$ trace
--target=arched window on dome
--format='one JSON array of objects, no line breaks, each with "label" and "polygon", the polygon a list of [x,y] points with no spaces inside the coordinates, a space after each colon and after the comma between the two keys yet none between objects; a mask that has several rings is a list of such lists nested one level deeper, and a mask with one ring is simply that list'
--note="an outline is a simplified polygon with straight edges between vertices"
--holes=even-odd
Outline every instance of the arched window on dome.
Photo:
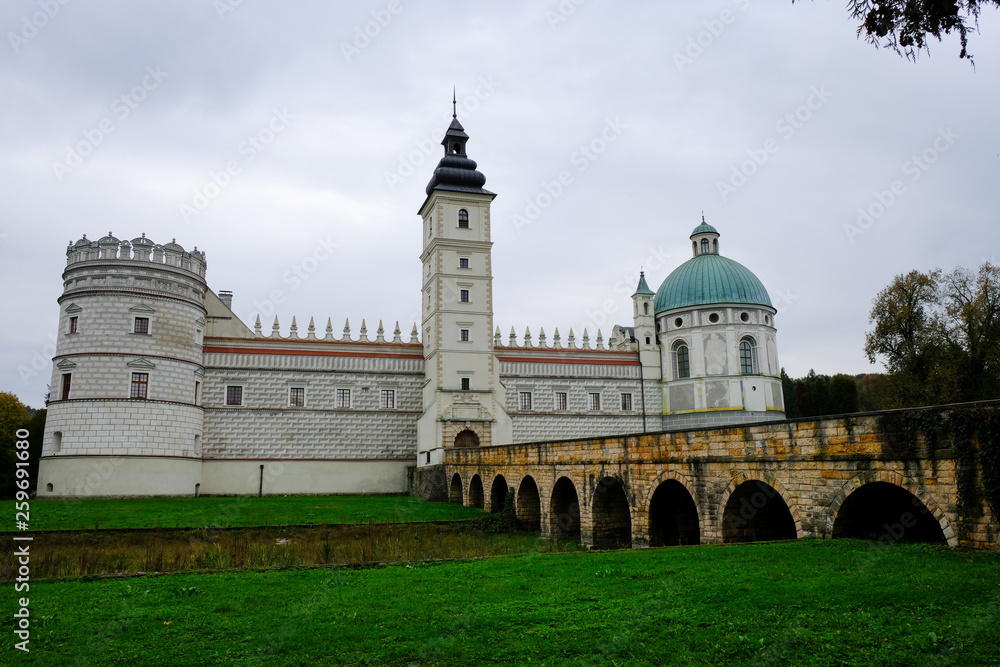
[{"label": "arched window on dome", "polygon": [[757,350],[755,341],[749,337],[745,337],[740,342],[739,348],[740,352],[740,362],[741,374],[748,375],[758,374],[758,369]]},{"label": "arched window on dome", "polygon": [[714,254],[718,254],[718,239],[713,239],[713,252]]},{"label": "arched window on dome", "polygon": [[701,254],[709,254],[709,243],[707,238],[703,238],[701,241]]},{"label": "arched window on dome", "polygon": [[467,209],[460,209],[458,213],[458,228],[469,228],[469,215]]},{"label": "arched window on dome", "polygon": [[679,341],[673,345],[672,352],[675,379],[684,379],[690,377],[690,360],[688,346],[681,341]]}]

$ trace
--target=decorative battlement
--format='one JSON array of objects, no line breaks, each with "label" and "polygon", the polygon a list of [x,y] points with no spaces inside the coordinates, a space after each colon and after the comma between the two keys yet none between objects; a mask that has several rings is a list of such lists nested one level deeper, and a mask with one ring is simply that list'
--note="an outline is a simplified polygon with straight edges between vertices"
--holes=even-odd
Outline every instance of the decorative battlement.
[{"label": "decorative battlement", "polygon": [[[585,327],[579,346],[573,329],[571,327],[564,343],[558,328],[555,329],[550,343],[544,328],[540,328],[536,344],[533,343],[533,338],[529,327],[526,327],[522,340],[524,344],[518,344],[518,338],[512,326],[506,344],[504,344],[499,326],[497,326],[494,335],[494,348],[523,348],[565,350],[591,350],[620,351],[632,349],[629,341],[622,341],[617,339],[615,332],[606,344],[601,329],[597,330],[595,343],[592,347],[589,330]],[[623,342],[626,346],[622,347]]]},{"label": "decorative battlement", "polygon": [[317,336],[314,318],[310,318],[305,337],[300,336],[296,318],[293,317],[287,336],[281,336],[279,320],[276,315],[269,334],[263,333],[261,320],[258,314],[254,326],[254,338],[260,339],[285,340],[320,340],[330,342],[355,343],[414,344],[420,344],[418,328],[414,322],[410,335],[409,341],[403,341],[399,323],[397,320],[392,339],[387,339],[382,321],[379,321],[375,339],[369,338],[366,320],[362,320],[358,338],[352,338],[349,319],[345,320],[342,338],[336,338],[333,332],[332,319],[328,318],[324,336]]},{"label": "decorative battlement", "polygon": [[180,268],[194,273],[204,278],[207,265],[204,252],[195,249],[189,253],[173,239],[170,243],[164,245],[158,244],[145,237],[145,233],[140,237],[130,240],[118,240],[110,231],[108,235],[96,241],[89,240],[85,235],[75,243],[71,242],[67,249],[67,267],[81,262],[114,260],[129,261],[140,261]]}]

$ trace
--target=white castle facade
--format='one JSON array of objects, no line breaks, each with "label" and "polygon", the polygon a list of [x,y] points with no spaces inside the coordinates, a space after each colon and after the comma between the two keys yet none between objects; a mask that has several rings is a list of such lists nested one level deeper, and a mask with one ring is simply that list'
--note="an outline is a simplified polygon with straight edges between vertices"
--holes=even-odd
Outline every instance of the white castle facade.
[{"label": "white castle facade", "polygon": [[422,321],[404,338],[397,324],[391,335],[379,324],[373,339],[364,324],[355,338],[347,325],[338,338],[328,320],[324,331],[298,329],[262,331],[259,317],[252,330],[231,312],[231,292],[214,293],[207,287],[205,253],[147,239],[83,238],[68,248],[49,406],[38,483],[39,496],[360,493],[418,492],[433,497],[443,494],[443,474],[436,478],[445,449],[689,428],[784,418],[773,309],[766,290],[749,270],[719,254],[718,231],[703,221],[691,234],[693,257],[673,271],[654,294],[640,275],[630,325],[615,325],[607,344],[599,331],[592,345],[589,332],[531,336],[503,338],[493,322],[490,208],[495,194],[483,188],[486,179],[466,153],[467,134],[455,118],[442,141],[445,153],[430,181],[419,214],[423,223]]}]

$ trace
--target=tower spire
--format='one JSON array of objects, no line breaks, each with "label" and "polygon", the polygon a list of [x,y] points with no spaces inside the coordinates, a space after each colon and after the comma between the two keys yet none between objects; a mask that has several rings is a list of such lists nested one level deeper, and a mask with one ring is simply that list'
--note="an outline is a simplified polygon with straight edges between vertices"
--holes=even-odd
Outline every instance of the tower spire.
[{"label": "tower spire", "polygon": [[457,87],[453,86],[453,119],[457,119],[457,101],[456,88]]}]

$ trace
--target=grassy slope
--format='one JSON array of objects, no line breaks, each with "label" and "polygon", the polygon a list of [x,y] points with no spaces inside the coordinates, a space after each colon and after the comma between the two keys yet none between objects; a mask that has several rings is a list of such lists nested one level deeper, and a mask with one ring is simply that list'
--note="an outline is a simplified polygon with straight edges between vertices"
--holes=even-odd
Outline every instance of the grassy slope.
[{"label": "grassy slope", "polygon": [[353,571],[323,569],[172,576],[31,584],[32,650],[19,664],[268,665],[343,664],[390,665],[581,664],[676,665],[1000,665],[1000,553],[959,552],[919,545],[874,546],[864,542],[839,540],[552,555],[531,554],[477,561]]},{"label": "grassy slope", "polygon": [[[33,499],[30,504],[30,529],[35,530],[113,528],[246,526],[418,521],[469,519],[484,514],[481,510],[445,503],[430,503],[422,499],[405,496],[266,496],[262,497],[193,497],[98,499]],[[14,501],[4,501],[6,516],[14,517]],[[5,521],[4,531],[13,530],[13,524]]]}]

